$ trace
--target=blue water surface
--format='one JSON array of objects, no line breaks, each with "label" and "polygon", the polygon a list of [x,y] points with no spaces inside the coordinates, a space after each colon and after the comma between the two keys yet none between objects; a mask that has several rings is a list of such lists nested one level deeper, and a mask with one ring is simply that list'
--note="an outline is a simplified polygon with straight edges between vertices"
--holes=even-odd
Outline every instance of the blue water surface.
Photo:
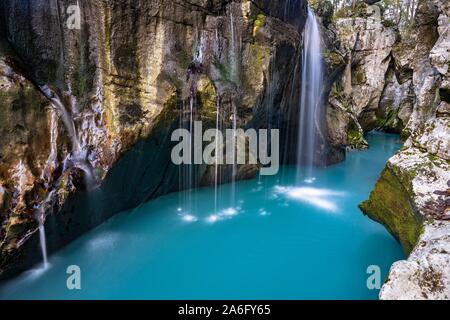
[{"label": "blue water surface", "polygon": [[[232,185],[219,187],[217,206],[214,187],[192,191],[188,194],[174,193],[149,202],[135,209],[117,215],[50,257],[50,268],[44,272],[37,268],[0,285],[0,299],[377,299],[379,291],[367,289],[367,268],[373,265],[380,266],[383,281],[392,263],[404,257],[400,246],[384,228],[363,215],[356,205],[368,197],[386,161],[400,146],[398,136],[376,133],[367,136],[371,147],[368,151],[350,152],[345,162],[325,169],[315,169],[315,181],[297,183],[296,167],[284,167],[278,176],[266,177],[237,183],[235,197],[231,196]],[[81,268],[81,290],[68,290],[66,283],[68,276],[65,271],[72,264]],[[192,199],[190,206],[184,199]]]}]

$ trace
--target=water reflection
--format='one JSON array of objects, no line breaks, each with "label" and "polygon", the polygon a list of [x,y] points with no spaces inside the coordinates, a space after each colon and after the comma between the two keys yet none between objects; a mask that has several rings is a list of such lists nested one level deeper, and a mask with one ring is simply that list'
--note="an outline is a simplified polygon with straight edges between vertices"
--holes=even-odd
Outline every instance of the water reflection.
[{"label": "water reflection", "polygon": [[300,201],[314,206],[321,209],[331,212],[338,212],[339,208],[335,200],[331,199],[334,197],[343,197],[347,194],[344,192],[335,191],[330,189],[324,189],[308,187],[296,187],[274,186],[274,192],[275,196],[282,195],[290,199]]}]

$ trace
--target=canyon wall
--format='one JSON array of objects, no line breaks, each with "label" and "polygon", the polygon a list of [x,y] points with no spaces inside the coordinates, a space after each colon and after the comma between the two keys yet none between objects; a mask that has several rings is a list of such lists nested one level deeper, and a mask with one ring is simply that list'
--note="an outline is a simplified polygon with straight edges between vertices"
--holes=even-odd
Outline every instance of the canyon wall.
[{"label": "canyon wall", "polygon": [[370,147],[363,135],[373,129],[400,134],[405,143],[401,151],[389,160],[368,200],[361,204],[361,209],[371,218],[383,224],[399,241],[409,257],[407,261],[400,261],[393,266],[388,280],[380,294],[381,299],[448,299],[450,295],[450,257],[448,251],[450,240],[449,228],[450,212],[450,106],[449,91],[450,45],[449,4],[443,0],[420,0],[418,4],[412,26],[409,30],[403,30],[384,17],[384,3],[379,1],[357,1],[355,7],[344,7],[335,13],[329,1],[310,1],[322,20],[325,46],[324,55],[329,71],[327,84],[330,89],[328,97],[327,122],[329,141],[334,148],[361,149]]},{"label": "canyon wall", "polygon": [[[8,0],[0,2],[0,131],[3,138],[0,144],[0,278],[12,275],[40,261],[38,217],[44,215],[49,251],[54,251],[114,214],[166,193],[214,183],[214,167],[196,165],[192,181],[180,183],[180,169],[169,160],[173,145],[169,137],[175,128],[188,127],[192,120],[202,120],[206,129],[215,127],[218,120],[221,129],[233,127],[234,119],[239,128],[280,128],[283,162],[292,163],[296,157],[296,144],[301,67],[302,33],[307,12],[305,0],[243,1],[197,0],[142,1],[136,0],[82,1],[80,28],[69,25],[75,1],[63,0],[39,1]],[[450,294],[448,245],[450,140],[449,7],[446,0],[420,0],[411,32],[401,32],[383,17],[383,4],[357,1],[355,8],[334,12],[330,1],[309,1],[321,20],[326,74],[322,97],[326,105],[326,124],[320,146],[321,166],[342,161],[348,149],[370,148],[363,135],[374,129],[401,134],[405,147],[389,160],[369,200],[360,205],[370,218],[382,223],[401,243],[410,259],[395,264],[381,294],[382,299],[421,298],[448,298]],[[239,166],[234,178],[230,166],[220,166],[220,182],[254,177],[260,166]]]},{"label": "canyon wall", "polygon": [[[386,74],[380,78],[378,89],[369,89],[365,96],[375,97],[379,107],[364,103],[361,109],[355,101],[351,104],[363,131],[376,128],[390,132],[399,132],[405,141],[403,149],[389,160],[368,201],[361,204],[361,209],[371,218],[383,224],[399,240],[409,257],[407,261],[398,262],[393,266],[389,277],[380,294],[381,299],[448,299],[450,295],[449,223],[450,217],[450,145],[449,80],[450,50],[449,5],[447,1],[433,0],[423,0],[418,2],[413,28],[410,32],[393,38],[381,28],[375,38],[369,38],[372,45],[379,43],[376,38],[381,37],[383,42],[387,40],[387,51],[381,50],[369,61],[360,60],[351,66],[357,81],[352,83],[352,89],[359,85],[359,78],[364,80],[362,87],[357,87],[362,93],[369,82],[376,85],[377,81],[366,80],[365,75],[377,76],[375,69]],[[359,76],[361,61],[368,70]],[[368,20],[375,10],[368,8]],[[361,39],[365,38],[364,32],[358,32]],[[357,98],[358,103],[365,102],[363,98]],[[354,52],[359,51],[356,44]],[[344,74],[343,81],[348,77]]]},{"label": "canyon wall", "polygon": [[[170,138],[174,128],[189,127],[191,120],[203,120],[204,129],[215,127],[218,120],[222,129],[233,127],[233,114],[238,128],[280,128],[286,162],[294,158],[288,143],[289,130],[295,130],[298,108],[301,38],[306,15],[306,2],[302,0],[206,1],[142,1],[136,0],[80,1],[80,24],[76,20],[76,1],[66,0],[37,1],[7,0],[0,4],[1,25],[0,80],[0,130],[4,138],[0,144],[0,277],[10,276],[41,260],[38,232],[38,220],[41,215],[45,221],[48,248],[51,253],[115,213],[135,207],[143,202],[169,192],[214,183],[214,169],[204,165],[195,166],[192,181],[180,183],[180,169],[169,160],[173,143]],[[234,178],[229,167],[223,165],[220,169],[220,182],[254,177],[259,166],[239,166]]]}]

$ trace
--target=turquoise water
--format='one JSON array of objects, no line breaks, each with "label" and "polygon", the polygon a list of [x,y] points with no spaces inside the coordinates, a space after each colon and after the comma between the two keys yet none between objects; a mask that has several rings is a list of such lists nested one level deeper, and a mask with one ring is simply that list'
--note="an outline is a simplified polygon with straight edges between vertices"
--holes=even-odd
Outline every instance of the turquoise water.
[{"label": "turquoise water", "polygon": [[[358,203],[366,199],[386,161],[401,146],[397,136],[374,133],[368,137],[372,149],[362,152],[349,152],[347,161],[329,168],[314,170],[316,180],[312,183],[295,183],[296,168],[284,167],[279,175],[237,183],[235,205],[231,204],[230,185],[220,186],[218,212],[214,213],[214,188],[204,188],[191,193],[192,203],[190,210],[180,207],[180,199],[189,197],[173,194],[162,197],[130,211],[119,214],[49,258],[50,267],[47,271],[31,270],[0,286],[0,299],[318,299],[377,299],[378,291],[367,290],[368,266],[377,265],[381,268],[383,281],[392,262],[404,258],[401,248],[382,226],[365,217],[357,207]],[[78,265],[81,270],[81,291],[71,291],[66,288],[66,268],[71,265]]]}]

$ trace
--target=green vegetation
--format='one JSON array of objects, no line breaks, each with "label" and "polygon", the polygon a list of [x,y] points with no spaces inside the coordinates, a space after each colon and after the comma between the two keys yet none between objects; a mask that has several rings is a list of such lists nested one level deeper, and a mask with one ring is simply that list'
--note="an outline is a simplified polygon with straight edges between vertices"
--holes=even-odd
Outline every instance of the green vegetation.
[{"label": "green vegetation", "polygon": [[89,36],[86,32],[82,32],[79,40],[78,57],[78,61],[74,69],[72,76],[72,93],[77,99],[81,107],[85,107],[88,102],[88,98],[87,95],[92,88],[95,75],[95,66],[91,62],[89,58],[89,44],[88,40]]},{"label": "green vegetation", "polygon": [[231,82],[231,70],[230,70],[216,58],[215,58],[213,62],[214,67],[219,71],[221,79],[219,80],[226,82]]},{"label": "green vegetation", "polygon": [[253,23],[253,37],[255,37],[259,29],[264,24],[266,17],[264,14],[261,13],[257,15]]},{"label": "green vegetation", "polygon": [[347,145],[352,148],[357,149],[366,149],[368,146],[368,144],[364,137],[362,132],[360,130],[355,122],[351,119],[347,129]]},{"label": "green vegetation", "polygon": [[414,176],[414,172],[403,173],[393,168],[389,165],[383,171],[380,178],[377,183],[368,200],[360,204],[361,210],[372,219],[382,224],[388,229],[391,234],[399,240],[406,254],[409,254],[417,243],[419,237],[423,231],[423,218],[417,213],[411,195],[410,185]]},{"label": "green vegetation", "polygon": [[400,131],[400,122],[398,116],[399,109],[388,109],[386,113],[382,116],[381,117],[377,117],[377,128],[381,130],[386,131],[388,132],[393,131],[397,132]]}]

